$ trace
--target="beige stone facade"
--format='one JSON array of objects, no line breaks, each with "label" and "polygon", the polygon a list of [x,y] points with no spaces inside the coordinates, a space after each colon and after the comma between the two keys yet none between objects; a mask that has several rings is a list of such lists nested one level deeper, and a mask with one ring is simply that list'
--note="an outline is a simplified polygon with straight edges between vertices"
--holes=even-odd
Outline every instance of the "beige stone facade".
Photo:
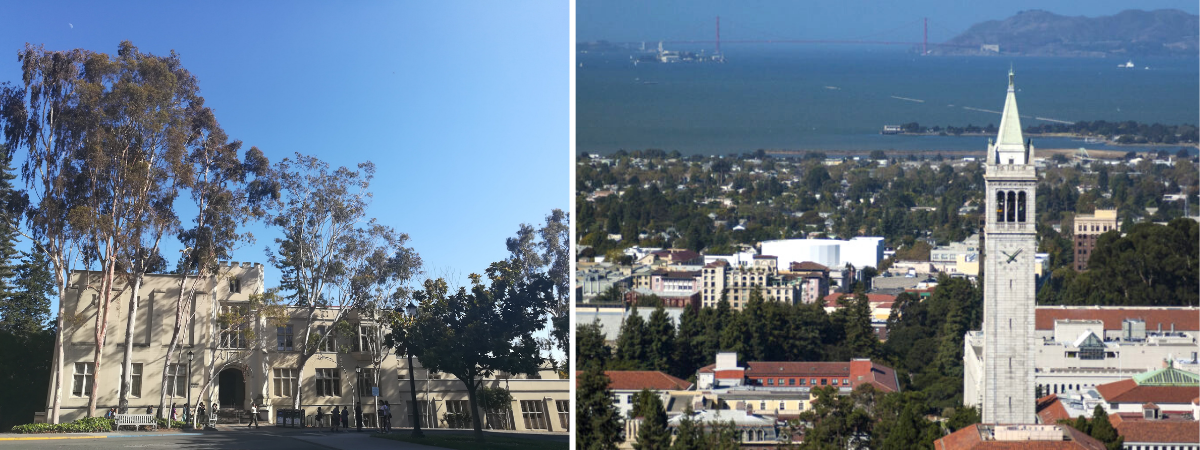
[{"label": "beige stone facade", "polygon": [[[276,423],[278,410],[291,408],[297,391],[310,424],[318,406],[326,413],[334,406],[350,406],[360,397],[368,425],[375,424],[376,401],[387,400],[392,406],[393,426],[410,427],[412,410],[421,410],[423,428],[470,427],[470,422],[458,423],[454,414],[470,411],[465,385],[449,374],[430,373],[414,360],[418,407],[412,406],[407,360],[403,355],[387,354],[375,367],[371,350],[383,332],[352,311],[345,318],[359,330],[354,336],[344,336],[311,357],[301,372],[298,368],[307,314],[300,308],[291,309],[290,330],[250,310],[245,323],[252,333],[239,332],[235,327],[222,326],[221,315],[249,309],[251,295],[262,292],[265,267],[260,264],[229,263],[220,277],[199,280],[193,302],[196,319],[183,329],[178,350],[170,358],[170,369],[166,364],[182,277],[177,275],[148,275],[140,292],[140,305],[135,322],[132,357],[134,380],[130,406],[135,412],[158,406],[164,369],[180,375],[169,380],[167,404],[177,403],[181,415],[190,384],[192,402],[217,403],[223,412],[247,411],[252,401],[260,405],[260,421]],[[548,369],[535,376],[517,375],[505,378],[503,374],[485,381],[485,386],[508,388],[513,398],[511,404],[495,408],[487,415],[487,428],[568,432],[569,382]],[[89,287],[83,272],[73,273],[71,293],[64,301],[66,324],[61,421],[65,422],[86,416],[94,358],[95,288]],[[118,404],[125,335],[131,293],[118,284],[119,295],[111,305],[109,325],[99,379],[98,414]],[[335,310],[321,310],[316,325],[332,328]],[[190,382],[187,377],[188,353],[193,352]],[[379,398],[373,396],[372,386],[379,386]],[[47,392],[47,411],[54,393]],[[195,278],[187,279],[188,293]],[[356,366],[363,370],[363,376],[356,375]]]}]

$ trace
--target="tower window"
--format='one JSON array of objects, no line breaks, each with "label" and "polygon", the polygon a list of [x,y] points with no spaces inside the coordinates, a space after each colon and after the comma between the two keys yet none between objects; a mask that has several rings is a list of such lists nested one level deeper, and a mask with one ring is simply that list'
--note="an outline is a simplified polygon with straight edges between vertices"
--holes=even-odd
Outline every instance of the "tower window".
[{"label": "tower window", "polygon": [[1015,192],[1009,191],[1007,194],[1007,201],[1005,209],[1006,211],[1006,222],[1015,222],[1016,216],[1016,197]]},{"label": "tower window", "polygon": [[1026,192],[1022,191],[1018,193],[1017,208],[1017,222],[1026,222]]},{"label": "tower window", "polygon": [[1004,191],[998,191],[996,195],[996,204],[997,222],[1005,222],[1005,195]]}]

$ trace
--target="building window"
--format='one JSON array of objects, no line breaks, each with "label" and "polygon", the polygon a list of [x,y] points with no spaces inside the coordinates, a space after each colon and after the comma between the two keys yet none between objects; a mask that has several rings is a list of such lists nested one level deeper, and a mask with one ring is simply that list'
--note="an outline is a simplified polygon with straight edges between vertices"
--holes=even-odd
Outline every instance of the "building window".
[{"label": "building window", "polygon": [[430,402],[422,400],[418,401],[417,408],[415,409],[412,401],[407,401],[407,406],[409,422],[409,427],[412,427],[414,422],[413,413],[418,411],[420,415],[420,422],[423,427],[432,428],[436,428],[436,423],[430,420],[432,416],[430,413]]},{"label": "building window", "polygon": [[374,353],[376,350],[375,341],[376,343],[376,336],[375,327],[368,325],[360,325],[358,328],[358,339],[355,341],[353,351],[358,352],[369,352]]},{"label": "building window", "polygon": [[1016,210],[1017,212],[1017,222],[1025,222],[1026,208],[1026,193],[1022,191],[1018,193],[1017,206]]},{"label": "building window", "polygon": [[293,326],[289,324],[285,326],[277,327],[277,351],[294,351],[293,338]]},{"label": "building window", "polygon": [[241,283],[239,278],[235,277],[229,277],[229,289],[231,293],[241,293]]},{"label": "building window", "polygon": [[317,351],[322,352],[337,352],[336,343],[336,336],[331,328],[324,325],[320,325],[315,328],[317,328],[317,338],[319,343],[321,338],[325,339],[321,344],[317,346]]},{"label": "building window", "polygon": [[767,378],[767,384],[771,386],[772,386],[775,384],[775,380],[773,378],[769,378],[768,380]]},{"label": "building window", "polygon": [[274,368],[273,373],[274,397],[295,397],[298,385],[298,369],[288,368]]},{"label": "building window", "polygon": [[472,420],[470,414],[469,400],[446,400],[446,410],[445,419],[449,428],[455,428],[464,429],[472,427]]},{"label": "building window", "polygon": [[789,378],[788,381],[788,385],[791,386],[795,385],[796,383],[796,379],[793,378]]},{"label": "building window", "polygon": [[376,386],[375,382],[376,378],[376,369],[365,368],[357,374],[357,388],[359,396],[372,396],[372,387]]},{"label": "building window", "polygon": [[249,320],[248,307],[241,305],[222,305],[221,310],[221,314],[218,319],[220,331],[219,334],[219,348],[247,348],[247,343],[245,333],[246,327]]},{"label": "building window", "polygon": [[839,384],[839,380],[835,378],[835,379],[832,380],[832,385],[834,386],[838,386]]},{"label": "building window", "polygon": [[562,431],[570,431],[569,406],[569,400],[556,400],[555,402],[560,422],[560,427]]},{"label": "building window", "polygon": [[804,387],[806,379],[799,379],[799,385]]},{"label": "building window", "polygon": [[1014,191],[1010,191],[1007,193],[1006,216],[1006,222],[1016,222],[1016,196]]},{"label": "building window", "polygon": [[823,386],[827,385],[827,379],[820,379],[820,383],[822,387]]},{"label": "building window", "polygon": [[781,410],[785,410],[785,403],[784,401],[780,401],[779,404],[778,409]]},{"label": "building window", "polygon": [[317,397],[341,396],[340,379],[340,374],[336,368],[320,368],[316,370],[316,377]]},{"label": "building window", "polygon": [[167,375],[168,379],[167,387],[168,389],[167,395],[173,397],[185,397],[187,393],[186,388],[187,378],[186,380],[187,371],[184,364],[170,364]]},{"label": "building window", "polygon": [[843,385],[847,385],[846,386],[850,385],[850,379],[846,378],[844,379],[843,380]]},{"label": "building window", "polygon": [[92,379],[94,363],[74,363],[74,369],[72,397],[85,397],[89,396],[92,390]]},{"label": "building window", "polygon": [[[143,363],[131,363],[131,381],[129,395],[132,397],[141,397],[142,375]],[[121,371],[122,377],[119,383],[123,383],[124,377],[124,366],[122,365]]]},{"label": "building window", "polygon": [[532,430],[541,429],[547,429],[544,407],[541,400],[522,400],[520,403],[523,417],[526,429]]}]

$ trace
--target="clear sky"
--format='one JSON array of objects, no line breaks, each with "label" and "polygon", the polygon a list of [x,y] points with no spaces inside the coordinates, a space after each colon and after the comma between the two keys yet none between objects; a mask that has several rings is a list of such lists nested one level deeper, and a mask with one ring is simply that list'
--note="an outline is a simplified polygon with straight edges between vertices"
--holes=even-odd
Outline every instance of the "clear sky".
[{"label": "clear sky", "polygon": [[[505,238],[514,235],[520,223],[541,223],[552,208],[570,208],[568,114],[569,34],[568,7],[563,1],[514,5],[498,2],[257,2],[7,2],[2,9],[6,24],[0,28],[0,81],[21,82],[16,53],[27,41],[53,50],[79,48],[114,54],[121,40],[130,40],[144,52],[163,54],[175,49],[187,69],[198,78],[202,94],[229,136],[262,149],[274,163],[297,152],[319,156],[334,167],[372,160],[378,172],[371,187],[375,197],[368,214],[410,236],[430,275],[455,274],[454,284],[466,284],[469,272],[482,273],[490,262],[506,258]],[[258,242],[237,251],[234,260],[266,263],[263,250],[278,234],[260,226],[253,229]],[[164,253],[172,265],[177,258],[179,245],[173,238]],[[268,270],[268,286],[278,283],[277,271]]]},{"label": "clear sky", "polygon": [[580,42],[602,39],[619,42],[670,40],[712,40],[715,32],[715,17],[720,15],[722,39],[822,39],[920,41],[922,36],[922,18],[929,18],[929,38],[932,43],[950,39],[978,22],[1004,19],[1024,10],[1043,9],[1063,16],[1108,16],[1127,9],[1177,9],[1196,14],[1200,6],[1195,0],[1143,0],[1137,1],[1097,0],[1086,1],[1036,0],[983,1],[931,0],[896,2],[870,0],[762,1],[678,0],[657,1],[621,0],[577,0],[577,37]]}]

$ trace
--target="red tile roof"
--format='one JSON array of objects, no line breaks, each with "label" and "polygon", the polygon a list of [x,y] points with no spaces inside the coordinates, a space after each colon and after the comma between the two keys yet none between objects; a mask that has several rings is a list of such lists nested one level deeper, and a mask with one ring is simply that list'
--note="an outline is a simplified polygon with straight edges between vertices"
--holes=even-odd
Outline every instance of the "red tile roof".
[{"label": "red tile roof", "polygon": [[1140,414],[1113,414],[1108,417],[1113,426],[1124,439],[1124,443],[1158,443],[1162,444],[1179,443],[1200,443],[1200,427],[1195,420],[1181,419],[1144,420]]},{"label": "red tile roof", "polygon": [[606,375],[610,378],[609,390],[639,390],[643,389],[660,390],[686,390],[692,385],[686,381],[658,371],[605,371]]},{"label": "red tile roof", "polygon": [[1159,326],[1165,331],[1170,329],[1173,324],[1176,331],[1200,331],[1200,308],[1176,307],[1120,307],[1074,306],[1070,307],[1058,306],[1037,306],[1035,314],[1035,328],[1041,330],[1053,330],[1055,320],[1101,320],[1105,330],[1120,330],[1122,319],[1144,319],[1146,331],[1158,330]]},{"label": "red tile roof", "polygon": [[1042,423],[1047,424],[1055,424],[1061,419],[1071,419],[1064,406],[1055,394],[1051,394],[1037,400],[1036,407],[1037,415]]},{"label": "red tile roof", "polygon": [[1197,390],[1196,386],[1139,386],[1132,378],[1119,381],[1098,385],[1095,388],[1108,403],[1133,403],[1142,404],[1146,403],[1167,404],[1188,404],[1196,394]]},{"label": "red tile roof", "polygon": [[805,261],[801,262],[794,262],[790,264],[790,271],[827,271],[830,269],[828,267],[815,262],[809,261]]},{"label": "red tile roof", "polygon": [[1076,449],[1093,450],[1105,450],[1103,443],[1069,426],[1062,426],[1068,438],[1062,440],[1046,441],[1008,441],[984,440],[979,429],[980,423],[961,429],[934,442],[935,450],[979,449],[996,450],[1072,450]]},{"label": "red tile roof", "polygon": [[687,261],[701,257],[700,254],[690,250],[662,250],[651,253],[655,256],[668,259],[672,261]]},{"label": "red tile roof", "polygon": [[[866,383],[872,384],[878,389],[888,392],[899,392],[898,380],[893,369],[864,359],[844,362],[771,362],[753,361],[745,363],[744,378],[773,378],[778,377],[851,379],[851,386],[856,387],[861,384]],[[714,364],[700,368],[699,373],[713,373],[716,364]],[[728,374],[723,371],[716,374],[717,378]]]}]

